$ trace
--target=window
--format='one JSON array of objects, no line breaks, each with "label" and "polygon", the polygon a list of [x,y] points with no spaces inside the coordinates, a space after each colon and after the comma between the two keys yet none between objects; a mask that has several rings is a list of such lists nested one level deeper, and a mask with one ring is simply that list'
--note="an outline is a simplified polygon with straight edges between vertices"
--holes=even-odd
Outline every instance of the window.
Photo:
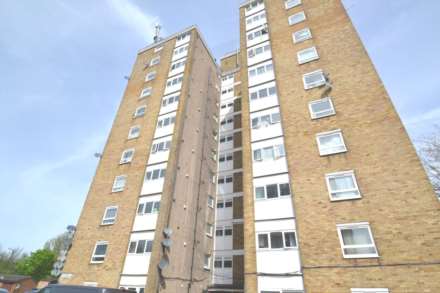
[{"label": "window", "polygon": [[227,200],[223,200],[225,201],[219,200],[217,202],[217,209],[224,208],[232,208],[233,206],[233,200],[231,199]]},{"label": "window", "polygon": [[264,27],[255,31],[249,32],[247,35],[247,40],[250,41],[255,40],[253,39],[259,38],[268,34],[268,29],[266,25]]},{"label": "window", "polygon": [[143,98],[151,95],[152,91],[152,88],[150,87],[146,88],[144,88],[141,92],[140,98]]},{"label": "window", "polygon": [[151,240],[132,240],[134,241],[130,241],[128,254],[142,254],[149,253],[152,251],[153,241]]},{"label": "window", "polygon": [[234,102],[228,102],[230,103],[225,103],[220,106],[221,109],[232,108],[234,106]]},{"label": "window", "polygon": [[277,232],[259,233],[257,238],[258,244],[258,249],[282,249],[297,248],[296,233],[293,231],[287,231],[283,232]]},{"label": "window", "polygon": [[166,127],[175,123],[175,116],[171,116],[158,120],[157,128],[159,128]]},{"label": "window", "polygon": [[174,94],[170,96],[168,96],[163,98],[162,102],[162,106],[165,107],[170,105],[171,104],[178,102],[180,97],[179,94]]},{"label": "window", "polygon": [[137,214],[141,216],[144,215],[151,214],[155,214],[159,213],[160,207],[160,201],[149,201],[147,202],[139,203],[137,211]]},{"label": "window", "polygon": [[156,154],[158,152],[164,152],[169,151],[171,143],[171,140],[166,140],[168,141],[164,141],[157,143],[153,143],[151,151],[151,154]]},{"label": "window", "polygon": [[221,80],[223,81],[221,82],[225,82],[229,80],[234,78],[234,74],[229,74],[224,76],[223,76]]},{"label": "window", "polygon": [[133,139],[139,137],[140,133],[140,126],[138,125],[134,126],[132,126],[129,131],[128,139]]},{"label": "window", "polygon": [[177,41],[181,41],[187,38],[190,38],[191,32],[189,31],[187,32],[185,32],[180,35],[177,37]]},{"label": "window", "polygon": [[145,181],[156,180],[160,179],[165,177],[166,169],[153,169],[155,170],[148,171],[146,172]]},{"label": "window", "polygon": [[210,270],[211,262],[211,255],[207,254],[205,254],[204,259],[204,269],[209,270]]},{"label": "window", "polygon": [[249,70],[249,76],[250,78],[265,74],[273,71],[273,66],[272,62],[269,62],[269,63],[261,65],[259,65],[250,69]]},{"label": "window", "polygon": [[311,116],[312,119],[316,119],[325,117],[333,115],[336,113],[331,99],[332,98],[328,97],[323,99],[312,101],[309,104],[309,108]]},{"label": "window", "polygon": [[286,196],[290,196],[291,193],[290,188],[290,184],[288,183],[282,183],[278,184],[271,184],[263,186],[259,186],[255,187],[255,197],[257,200],[268,199],[272,199],[281,197]]},{"label": "window", "polygon": [[221,120],[220,124],[223,126],[227,124],[232,124],[234,120],[233,117],[229,117],[231,118],[225,118]]},{"label": "window", "polygon": [[345,152],[347,151],[342,134],[341,130],[335,130],[330,132],[320,133],[316,135],[316,139],[318,144],[319,152],[321,156],[340,153]]},{"label": "window", "polygon": [[214,197],[210,196],[208,196],[208,200],[207,201],[208,207],[213,208],[214,208],[215,201]]},{"label": "window", "polygon": [[101,224],[102,225],[109,225],[114,224],[116,220],[118,207],[116,206],[109,206],[111,207],[106,207],[103,218]]},{"label": "window", "polygon": [[220,163],[230,161],[234,160],[233,159],[233,154],[231,153],[227,153],[229,154],[223,154],[219,155],[219,161]]},{"label": "window", "polygon": [[222,90],[221,94],[224,95],[234,91],[234,87],[233,86],[226,89]]},{"label": "window", "polygon": [[146,105],[144,105],[137,107],[134,114],[134,118],[136,118],[144,116],[146,111]]},{"label": "window", "polygon": [[170,71],[174,71],[184,66],[185,66],[186,62],[186,59],[181,59],[183,60],[173,62],[171,65]]},{"label": "window", "polygon": [[115,177],[112,189],[112,192],[120,192],[124,190],[126,184],[127,178],[127,176],[125,175],[120,175]]},{"label": "window", "polygon": [[232,257],[216,257],[214,263],[214,267],[217,268],[221,269],[222,268],[232,268],[233,266],[233,261]]},{"label": "window", "polygon": [[146,81],[150,81],[156,78],[156,71],[155,71],[148,73],[146,76]]},{"label": "window", "polygon": [[248,49],[248,58],[253,58],[257,56],[266,52],[271,52],[271,48],[269,43],[267,41],[267,43],[255,47],[250,49]]},{"label": "window", "polygon": [[312,38],[312,36],[311,32],[309,28],[304,28],[304,29],[294,32],[292,36],[293,36],[293,42],[295,43],[299,43]]},{"label": "window", "polygon": [[91,259],[91,263],[100,263],[104,262],[107,251],[108,243],[107,241],[98,241],[95,245]]},{"label": "window", "polygon": [[289,25],[293,25],[301,22],[305,20],[306,18],[304,11],[303,11],[296,13],[288,17],[288,21]]},{"label": "window", "polygon": [[220,143],[224,143],[229,142],[233,140],[233,135],[223,136],[225,135],[221,136],[220,137]]},{"label": "window", "polygon": [[232,183],[233,181],[233,177],[232,175],[228,175],[226,176],[219,176],[218,179],[218,184],[225,184]]},{"label": "window", "polygon": [[305,90],[313,88],[318,87],[325,84],[326,82],[326,78],[323,71],[321,70],[316,70],[318,71],[311,72],[303,75],[303,80]]},{"label": "window", "polygon": [[359,198],[361,197],[356,180],[355,176],[354,171],[344,171],[346,172],[341,172],[329,174],[326,174],[326,181],[329,194],[331,200],[333,201]]},{"label": "window", "polygon": [[182,55],[186,53],[188,50],[188,45],[189,47],[188,43],[187,45],[182,46],[175,49],[173,53],[175,55],[179,55],[183,54]]},{"label": "window", "polygon": [[385,288],[368,288],[370,289],[364,288],[352,288],[351,291],[351,293],[389,293],[389,290]]},{"label": "window", "polygon": [[183,75],[173,78],[167,80],[167,82],[166,87],[170,87],[175,86],[182,83],[183,79]]},{"label": "window", "polygon": [[277,145],[273,146],[265,147],[261,149],[257,149],[253,151],[254,161],[262,161],[273,160],[278,159],[285,156],[284,147],[283,145]]},{"label": "window", "polygon": [[255,14],[256,15],[251,16],[246,19],[246,24],[249,30],[252,24],[256,24],[253,27],[257,26],[256,22],[262,21],[263,22],[266,18],[266,12],[264,11],[260,12]]},{"label": "window", "polygon": [[253,129],[257,129],[261,127],[267,127],[271,125],[272,124],[280,123],[280,114],[279,112],[275,112],[275,113],[265,115],[258,117],[256,117],[251,120],[251,124]]},{"label": "window", "polygon": [[216,236],[219,237],[228,236],[232,236],[233,234],[233,230],[232,226],[221,226],[216,228]]},{"label": "window", "polygon": [[154,58],[150,61],[150,66],[153,66],[159,64],[160,60],[160,56],[158,56]]},{"label": "window", "polygon": [[311,47],[306,49],[305,49],[298,52],[297,54],[298,62],[299,64],[303,64],[315,60],[319,59],[319,56],[316,47]]},{"label": "window", "polygon": [[123,151],[120,161],[120,164],[124,164],[129,163],[132,161],[134,154],[135,150],[133,147],[132,149],[128,149]]},{"label": "window", "polygon": [[292,8],[301,4],[301,0],[285,0],[285,8],[288,9]]},{"label": "window", "polygon": [[250,97],[251,101],[254,100],[261,99],[274,96],[277,94],[275,83],[270,83],[272,84],[266,87],[258,87],[255,89],[250,89],[249,92]]},{"label": "window", "polygon": [[206,235],[210,237],[214,236],[213,235],[213,225],[208,223],[207,225],[206,223],[205,231]]},{"label": "window", "polygon": [[263,0],[255,0],[248,4],[245,8],[246,12],[248,12],[248,13],[252,11],[252,10],[257,8],[258,6],[263,5]]},{"label": "window", "polygon": [[378,255],[370,227],[368,223],[357,223],[353,224],[345,224],[337,225],[338,234],[340,239],[341,247],[344,258],[359,258],[378,257]]}]

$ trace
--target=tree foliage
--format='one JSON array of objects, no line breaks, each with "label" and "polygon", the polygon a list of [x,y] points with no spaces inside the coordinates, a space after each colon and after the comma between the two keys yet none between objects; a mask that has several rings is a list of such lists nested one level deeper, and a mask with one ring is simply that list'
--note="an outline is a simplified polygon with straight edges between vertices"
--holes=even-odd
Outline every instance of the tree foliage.
[{"label": "tree foliage", "polygon": [[41,280],[49,276],[52,269],[54,263],[57,257],[53,251],[46,249],[41,249],[34,252],[29,256],[25,258],[18,262],[16,267],[19,274],[31,276],[35,281]]},{"label": "tree foliage", "polygon": [[432,183],[435,191],[438,197],[440,198],[440,126],[436,126],[436,131],[429,136],[422,139],[419,149],[423,164]]},{"label": "tree foliage", "polygon": [[69,234],[66,232],[65,232],[49,240],[45,243],[43,248],[52,251],[58,256],[61,250],[65,249],[65,243],[68,242],[69,238]]},{"label": "tree foliage", "polygon": [[6,250],[3,250],[0,246],[0,273],[8,274],[12,274],[16,273],[16,264],[26,256],[21,248],[14,248]]}]

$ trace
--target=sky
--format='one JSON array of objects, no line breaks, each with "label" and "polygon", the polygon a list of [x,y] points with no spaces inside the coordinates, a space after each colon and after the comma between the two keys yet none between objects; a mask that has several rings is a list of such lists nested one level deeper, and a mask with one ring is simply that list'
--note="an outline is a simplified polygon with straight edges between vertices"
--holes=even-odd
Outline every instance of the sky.
[{"label": "sky", "polygon": [[[161,33],[164,37],[194,24],[198,25],[213,54],[218,58],[238,47],[238,7],[242,0],[209,1],[203,0],[180,1],[128,0],[0,0],[0,152],[3,158],[0,170],[3,185],[0,191],[0,245],[2,249],[20,247],[28,252],[41,248],[45,241],[65,231],[67,225],[76,224],[98,162],[93,153],[102,151],[126,84],[125,76],[129,75],[138,50],[151,43],[155,24],[160,23],[163,28]],[[343,0],[351,18],[363,41],[411,137],[415,141],[432,132],[435,124],[440,124],[440,57],[440,19],[437,15],[440,10],[440,0],[415,1],[411,0]]]}]

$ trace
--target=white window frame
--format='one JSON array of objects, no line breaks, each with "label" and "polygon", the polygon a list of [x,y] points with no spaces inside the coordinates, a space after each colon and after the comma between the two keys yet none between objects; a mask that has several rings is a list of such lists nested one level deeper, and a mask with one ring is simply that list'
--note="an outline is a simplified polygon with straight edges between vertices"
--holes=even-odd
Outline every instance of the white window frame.
[{"label": "white window frame", "polygon": [[151,96],[152,92],[152,87],[147,87],[143,89],[142,90],[139,98],[141,99],[146,97]]},{"label": "white window frame", "polygon": [[[299,11],[301,12],[298,12],[289,16],[288,19],[288,23],[291,27],[292,26],[296,24],[300,23],[306,20],[307,18],[304,11]],[[301,16],[301,18],[296,19],[298,20],[293,21],[293,20],[298,17]]]},{"label": "white window frame", "polygon": [[[120,164],[124,164],[131,163],[133,159],[135,151],[135,149],[133,148],[129,148],[131,149],[127,149],[122,152],[121,158],[120,160]],[[126,153],[128,153],[130,152],[132,153],[130,157],[126,158],[125,157]]]},{"label": "white window frame", "polygon": [[[118,206],[108,206],[107,208],[106,206],[104,213],[101,223],[101,225],[105,226],[108,225],[112,225],[116,222],[118,210]],[[107,213],[109,209],[114,209],[116,210],[115,215],[114,217],[107,217]]]},{"label": "white window frame", "polygon": [[83,281],[83,286],[93,287],[97,287],[98,285],[98,283],[96,282],[89,281],[85,281],[84,283]]},{"label": "white window frame", "polygon": [[[137,107],[133,115],[134,118],[138,118],[144,116],[146,112],[146,107],[147,109],[146,105],[142,105],[142,106]],[[141,114],[138,113],[143,109],[144,109],[143,113]]]},{"label": "white window frame", "polygon": [[[314,61],[319,59],[319,55],[317,50],[315,46],[311,47],[298,51],[297,54],[298,64],[304,64],[309,62]],[[314,55],[311,55],[306,58],[303,57],[303,54],[309,54],[307,53],[311,53]]]},{"label": "white window frame", "polygon": [[214,197],[209,195],[207,200],[207,204],[209,208],[213,209],[215,206],[215,199]]},{"label": "white window frame", "polygon": [[204,257],[204,261],[203,268],[206,270],[210,271],[211,269],[211,254],[205,254]]},{"label": "white window frame", "polygon": [[145,81],[147,82],[155,79],[157,75],[157,72],[155,71],[151,71],[153,72],[149,72],[146,76],[146,77]]},{"label": "white window frame", "polygon": [[[296,31],[293,33],[292,34],[293,41],[295,44],[303,42],[307,40],[312,39],[312,34],[310,29],[309,28],[306,28]],[[298,38],[297,34],[300,34],[304,32],[307,32],[307,36],[302,38]]]},{"label": "white window frame", "polygon": [[298,6],[302,4],[302,1],[300,0],[285,0],[285,9],[290,9],[294,7]]},{"label": "white window frame", "polygon": [[[147,201],[139,203],[137,209],[137,214],[138,216],[149,215],[158,214],[160,211],[160,200],[157,200],[153,201]],[[151,210],[150,212],[146,212],[147,204],[150,203],[151,203]]]},{"label": "white window frame", "polygon": [[351,293],[389,293],[389,289],[385,288],[351,288]]},{"label": "white window frame", "polygon": [[[128,139],[132,139],[137,138],[140,136],[140,125],[135,125],[131,127],[130,126],[128,137]],[[137,133],[135,134],[133,134],[134,129],[138,129]]]},{"label": "white window frame", "polygon": [[[328,191],[329,196],[331,201],[339,201],[344,200],[357,199],[362,197],[358,186],[355,174],[353,170],[348,170],[350,171],[346,171],[331,173],[329,173],[325,175],[326,183]],[[344,177],[346,176],[351,176],[352,179],[355,187],[351,189],[332,191],[330,183],[330,179],[338,177]],[[351,192],[352,191],[356,191],[357,195],[348,196],[342,197],[333,197],[333,193]]]},{"label": "white window frame", "polygon": [[[95,244],[90,261],[90,263],[95,264],[103,263],[107,254],[108,250],[108,241],[97,241]],[[99,245],[106,245],[106,250],[105,254],[101,255],[96,255],[96,250]],[[95,260],[93,259],[97,257],[101,257],[104,259],[100,260]]]},{"label": "white window frame", "polygon": [[[344,258],[378,258],[379,256],[371,230],[371,228],[368,222],[361,222],[359,223],[338,224],[337,226],[337,230],[340,242],[341,248],[342,253]],[[354,229],[356,228],[367,228],[371,239],[372,244],[368,245],[367,244],[363,245],[345,245],[343,241],[343,237],[341,231],[341,230],[348,229]],[[350,255],[346,255],[344,249],[349,248],[366,248],[368,247],[372,247],[375,249],[376,253],[372,254],[362,254]]]},{"label": "white window frame", "polygon": [[[148,245],[150,241],[151,245],[151,250],[153,245],[153,240],[151,239],[138,239],[136,240],[131,240],[129,241],[129,245],[127,253],[129,255],[142,255],[151,253],[153,251],[147,251]],[[140,253],[137,252],[138,246],[140,241],[145,241],[145,246],[142,252]],[[134,248],[134,252],[130,252],[131,247],[131,243],[132,243],[135,242],[136,244]]]},{"label": "white window frame", "polygon": [[[112,193],[120,192],[124,191],[127,181],[127,175],[119,175],[115,177],[112,188]],[[124,182],[122,186],[118,186],[117,183],[122,180]]]},{"label": "white window frame", "polygon": [[152,66],[156,65],[160,63],[160,56],[155,56],[157,57],[152,58],[150,62],[150,66]]},{"label": "white window frame", "polygon": [[[319,87],[326,84],[326,78],[325,74],[323,70],[320,69],[318,70],[304,74],[303,77],[304,89],[307,90],[314,88]],[[321,79],[310,84],[307,83],[306,80],[308,76],[317,75],[315,74],[320,74]]]},{"label": "white window frame", "polygon": [[213,237],[214,225],[209,223],[207,223],[206,226],[205,232],[206,236],[211,237]]},{"label": "white window frame", "polygon": [[[318,119],[334,115],[336,114],[335,110],[331,97],[325,97],[325,98],[309,102],[309,109],[311,117],[312,120],[317,119]],[[318,112],[314,112],[313,109],[313,105],[321,103],[323,103],[324,102],[328,102],[330,106],[331,107],[327,110]],[[323,113],[325,114],[320,114]]]},{"label": "white window frame", "polygon": [[[256,248],[261,251],[261,250],[265,251],[270,250],[279,250],[277,251],[284,250],[289,250],[298,249],[298,243],[297,234],[296,230],[284,230],[280,231],[273,231],[257,232],[256,240],[257,242]],[[282,233],[282,241],[283,247],[279,248],[272,248],[272,246],[270,234],[273,233],[278,233]],[[285,233],[294,233],[295,242],[295,246],[290,247],[286,247],[285,237]],[[259,235],[267,235],[268,243],[268,247],[266,248],[260,248],[259,245]]]},{"label": "white window frame", "polygon": [[[151,169],[150,171],[146,171],[145,174],[144,181],[151,181],[158,180],[162,178],[165,178],[166,174],[166,166],[165,168],[155,169]],[[153,178],[154,172],[154,171],[158,170],[159,171],[158,176],[157,178]],[[149,179],[148,177],[148,173],[151,173],[151,177]]]},{"label": "white window frame", "polygon": [[[325,132],[320,133],[316,134],[316,139],[320,156],[324,156],[341,153],[347,152],[347,148],[343,137],[341,129],[336,129],[336,130]],[[342,144],[326,148],[323,147],[321,143],[321,138],[324,138],[330,136],[338,136]]]},{"label": "white window frame", "polygon": [[[289,182],[284,182],[282,183],[273,183],[262,185],[255,186],[253,189],[254,189],[254,198],[256,201],[269,200],[276,200],[292,196],[292,190]],[[267,186],[270,185],[276,185],[277,187],[277,197],[268,198],[267,196],[268,192],[267,191]],[[287,184],[289,187],[289,194],[287,195],[281,195],[281,185],[284,185],[282,184]],[[264,190],[264,198],[257,198],[257,191],[256,193],[257,188],[263,188]]]}]

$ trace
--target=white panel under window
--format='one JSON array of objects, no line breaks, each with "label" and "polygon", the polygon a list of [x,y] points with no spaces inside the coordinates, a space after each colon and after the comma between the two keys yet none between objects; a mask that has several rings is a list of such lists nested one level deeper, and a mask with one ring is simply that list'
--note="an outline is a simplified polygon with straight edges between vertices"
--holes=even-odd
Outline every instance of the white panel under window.
[{"label": "white panel under window", "polygon": [[355,176],[354,171],[345,171],[341,172],[326,174],[326,181],[329,194],[330,198],[332,201],[352,199],[356,199],[361,197],[361,195],[357,183]]},{"label": "white panel under window", "polygon": [[131,275],[146,275],[148,272],[148,268],[151,254],[152,242],[154,238],[154,232],[145,232],[141,233],[132,233],[130,237],[130,241],[129,248],[126,255],[122,274]]},{"label": "white panel under window", "polygon": [[368,223],[355,223],[351,224],[343,224],[337,225],[338,234],[340,239],[341,247],[344,258],[363,258],[378,257],[378,254],[370,227]]},{"label": "white panel under window", "polygon": [[171,113],[159,116],[158,119],[156,129],[154,136],[154,138],[157,138],[173,134],[176,116],[176,111]]},{"label": "white panel under window", "polygon": [[149,165],[158,163],[163,162],[168,160],[170,149],[171,148],[172,136],[168,136],[153,140],[151,147],[150,154],[148,159],[148,163]]},{"label": "white panel under window", "polygon": [[276,85],[275,81],[274,81],[263,84],[249,88],[249,94],[250,112],[258,111],[260,110],[278,105],[278,101]]},{"label": "white panel under window", "polygon": [[254,65],[255,64],[272,58],[271,51],[270,42],[268,41],[263,43],[262,43],[250,48],[247,50],[248,66]]},{"label": "white panel under window", "polygon": [[253,86],[273,80],[275,77],[273,65],[272,60],[270,60],[248,68],[248,83],[250,87]]},{"label": "white panel under window", "polygon": [[180,90],[182,86],[183,80],[183,74],[180,74],[167,80],[165,89],[164,94],[166,95]]},{"label": "white panel under window", "polygon": [[158,164],[150,166],[147,166],[145,174],[144,181],[142,186],[141,195],[153,194],[162,192],[166,171],[167,163],[161,163],[163,164]]},{"label": "white panel under window", "polygon": [[321,70],[318,70],[311,72],[303,75],[303,79],[304,87],[306,90],[321,86],[325,84],[326,84],[326,78],[324,72]]},{"label": "white panel under window", "polygon": [[332,98],[328,97],[326,98],[309,102],[309,109],[311,116],[312,119],[316,119],[325,117],[333,115],[336,113],[331,99]]},{"label": "white panel under window", "polygon": [[177,92],[164,96],[162,99],[162,104],[160,110],[160,115],[174,111],[177,111],[180,98],[181,91]]},{"label": "white panel under window", "polygon": [[288,9],[292,8],[301,4],[301,0],[285,0],[285,8]]},{"label": "white panel under window", "polygon": [[140,197],[138,204],[137,211],[133,226],[133,231],[139,231],[154,230],[156,227],[157,219],[160,209],[160,205],[161,195],[151,195],[153,196]]},{"label": "white panel under window", "polygon": [[260,140],[281,136],[283,133],[281,123],[280,110],[279,106],[274,108],[271,108],[266,110],[255,112],[250,113],[251,127],[251,141],[255,141]]},{"label": "white panel under window", "polygon": [[287,164],[284,151],[284,141],[282,137],[277,138],[254,143],[250,146],[252,147],[253,161],[252,165],[253,169],[253,177],[261,176],[277,174],[287,172]]},{"label": "white panel under window", "polygon": [[311,32],[309,28],[304,28],[304,29],[297,31],[292,34],[294,44],[295,43],[299,43],[312,38],[312,36]]},{"label": "white panel under window", "polygon": [[181,59],[176,61],[172,63],[170,68],[168,76],[173,76],[184,72],[185,67],[187,58],[183,58]]},{"label": "white panel under window", "polygon": [[319,59],[319,56],[316,47],[311,47],[306,49],[297,52],[298,63],[300,64],[303,64],[311,61]]},{"label": "white panel under window", "polygon": [[316,135],[316,139],[318,144],[319,152],[321,156],[346,152],[347,150],[342,134],[341,130],[335,130],[330,132],[320,133]]},{"label": "white panel under window", "polygon": [[253,0],[255,1],[250,1],[245,7],[245,16],[248,16],[264,9],[265,8],[263,0]]},{"label": "white panel under window", "polygon": [[253,15],[246,18],[246,31],[248,31],[257,27],[261,25],[266,24],[267,20],[266,12],[263,10],[259,12],[254,14]]},{"label": "white panel under window", "polygon": [[288,21],[289,25],[293,25],[301,22],[305,20],[306,18],[304,11],[303,11],[296,13],[288,17]]},{"label": "white panel under window", "polygon": [[352,288],[351,291],[351,293],[389,293],[389,290],[385,288]]},{"label": "white panel under window", "polygon": [[187,45],[184,45],[174,49],[172,59],[172,61],[175,61],[182,58],[187,56],[189,48],[189,44],[185,44]]},{"label": "white panel under window", "polygon": [[263,25],[263,26],[257,28],[246,33],[247,48],[248,47],[250,47],[262,42],[267,41],[269,38],[269,33],[267,25]]}]

